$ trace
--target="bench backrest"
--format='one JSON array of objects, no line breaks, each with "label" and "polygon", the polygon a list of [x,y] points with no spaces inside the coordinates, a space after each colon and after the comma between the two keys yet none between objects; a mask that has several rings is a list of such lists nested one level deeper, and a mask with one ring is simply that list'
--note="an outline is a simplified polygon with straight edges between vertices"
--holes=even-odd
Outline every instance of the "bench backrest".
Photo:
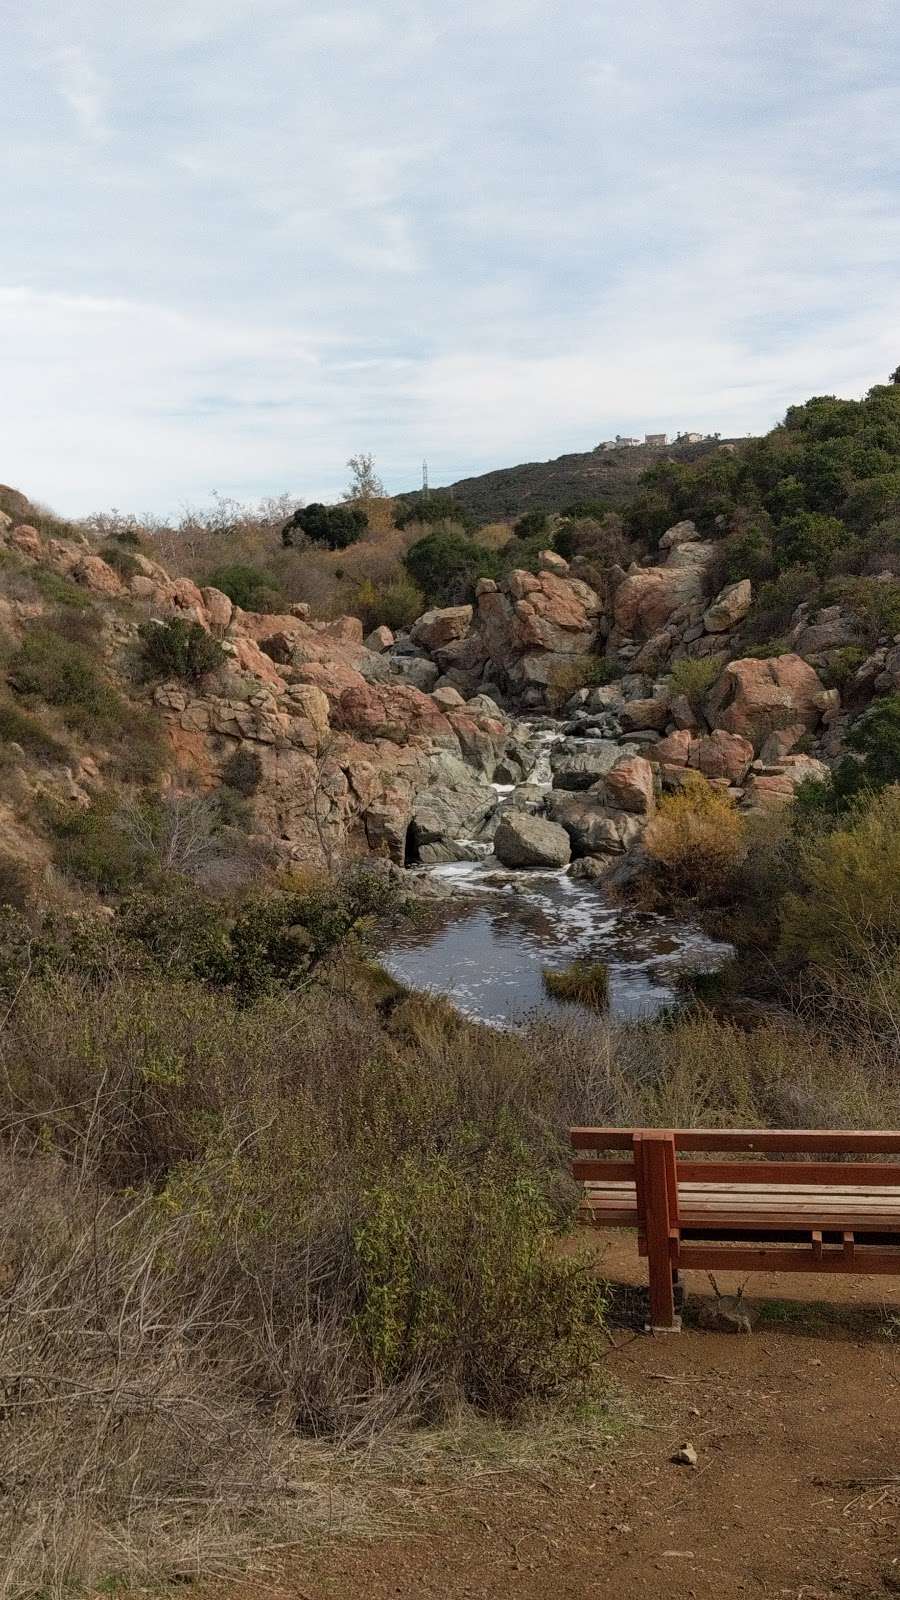
[{"label": "bench backrest", "polygon": [[[584,1182],[635,1181],[640,1205],[648,1159],[655,1169],[665,1172],[668,1185],[692,1182],[852,1187],[859,1184],[900,1186],[900,1131],[765,1130],[697,1129],[690,1130],[628,1129],[578,1127],[570,1130],[573,1176]],[[750,1160],[732,1159],[750,1155]]]}]

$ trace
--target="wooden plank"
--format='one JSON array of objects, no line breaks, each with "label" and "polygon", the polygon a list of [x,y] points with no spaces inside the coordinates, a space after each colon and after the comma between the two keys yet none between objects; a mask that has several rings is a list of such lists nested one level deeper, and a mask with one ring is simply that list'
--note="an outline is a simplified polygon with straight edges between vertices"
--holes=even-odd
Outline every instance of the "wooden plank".
[{"label": "wooden plank", "polygon": [[[678,1250],[678,1266],[687,1269],[783,1272],[847,1273],[848,1268],[843,1249],[837,1247],[832,1254],[826,1246],[820,1259],[815,1259],[811,1250],[803,1247],[711,1245],[698,1245],[682,1242]],[[900,1246],[892,1249],[857,1246],[852,1269],[855,1275],[887,1275],[900,1276]]]},{"label": "wooden plank", "polygon": [[[596,1179],[603,1181],[619,1181],[624,1180],[634,1182],[635,1176],[635,1164],[633,1159],[626,1161],[583,1159],[574,1159],[569,1166],[574,1178],[581,1181],[590,1181]],[[900,1175],[896,1181],[900,1182]]]},{"label": "wooden plank", "polygon": [[[696,1162],[679,1160],[677,1164],[678,1183],[761,1183],[777,1185],[828,1186],[853,1187],[895,1186],[900,1190],[900,1164],[824,1162]],[[572,1166],[602,1168],[603,1162],[575,1162]],[[599,1171],[583,1173],[584,1178],[604,1175]]]},{"label": "wooden plank", "polygon": [[[758,1152],[865,1154],[900,1154],[900,1131],[856,1130],[695,1129],[672,1130],[677,1150],[723,1152],[729,1151]],[[573,1149],[596,1150],[608,1149],[625,1150],[631,1148],[635,1132],[644,1131],[634,1129],[577,1127],[569,1130]]]}]

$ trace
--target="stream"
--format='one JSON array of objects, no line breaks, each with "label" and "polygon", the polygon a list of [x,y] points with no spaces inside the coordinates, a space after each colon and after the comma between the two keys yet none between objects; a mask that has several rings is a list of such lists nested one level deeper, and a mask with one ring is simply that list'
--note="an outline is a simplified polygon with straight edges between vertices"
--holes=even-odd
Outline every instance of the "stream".
[{"label": "stream", "polygon": [[[486,844],[479,859],[413,869],[440,881],[448,894],[435,904],[425,927],[412,927],[394,936],[379,958],[388,973],[408,987],[444,996],[471,1018],[502,1028],[521,1028],[531,1016],[594,1015],[575,1003],[555,1001],[544,990],[543,969],[562,969],[576,960],[606,962],[609,975],[609,1015],[615,1019],[653,1018],[676,999],[679,970],[713,970],[727,958],[731,948],[686,923],[622,905],[596,884],[569,876],[566,870],[511,870],[501,865]],[[536,764],[528,782],[550,788],[550,750],[561,734],[542,732],[535,737]],[[512,786],[495,785],[502,806]]]}]

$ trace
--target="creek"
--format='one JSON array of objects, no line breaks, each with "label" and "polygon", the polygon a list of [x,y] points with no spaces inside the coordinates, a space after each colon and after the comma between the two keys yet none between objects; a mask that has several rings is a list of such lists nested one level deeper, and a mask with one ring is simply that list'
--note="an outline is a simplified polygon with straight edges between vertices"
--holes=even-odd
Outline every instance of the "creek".
[{"label": "creek", "polygon": [[[609,975],[609,1015],[615,1019],[652,1018],[675,1001],[680,970],[712,970],[723,963],[731,949],[690,924],[623,905],[597,884],[570,876],[566,870],[511,870],[501,865],[484,843],[478,859],[412,869],[435,880],[445,893],[431,908],[423,926],[413,926],[394,936],[379,958],[388,972],[408,987],[444,996],[471,1018],[499,1027],[520,1028],[530,1016],[586,1014],[581,1006],[556,1001],[544,991],[543,970],[564,968],[574,961],[605,962]],[[544,729],[535,734],[536,762],[528,783],[547,788],[551,785],[550,749],[563,734]],[[500,808],[508,801],[512,786],[495,785]],[[460,841],[472,852],[472,841]]]}]

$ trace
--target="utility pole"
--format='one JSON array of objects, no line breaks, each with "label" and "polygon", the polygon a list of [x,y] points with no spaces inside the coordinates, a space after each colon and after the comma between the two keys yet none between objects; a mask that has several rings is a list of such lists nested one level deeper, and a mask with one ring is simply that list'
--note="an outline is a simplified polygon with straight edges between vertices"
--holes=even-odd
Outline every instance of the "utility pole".
[{"label": "utility pole", "polygon": [[423,460],[422,488],[423,498],[427,500],[429,495],[428,465],[427,460]]}]

